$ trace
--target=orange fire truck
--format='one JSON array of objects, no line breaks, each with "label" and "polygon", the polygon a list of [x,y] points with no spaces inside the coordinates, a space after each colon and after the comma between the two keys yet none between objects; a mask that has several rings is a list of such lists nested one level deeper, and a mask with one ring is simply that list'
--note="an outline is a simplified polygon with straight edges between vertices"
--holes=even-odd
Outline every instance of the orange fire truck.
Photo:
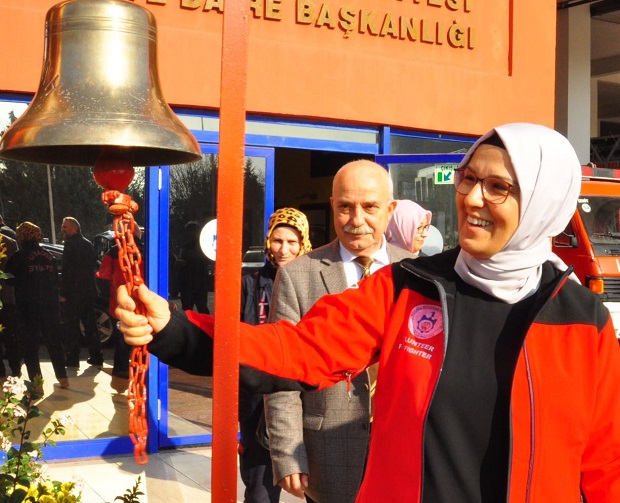
[{"label": "orange fire truck", "polygon": [[582,187],[576,212],[564,232],[553,239],[553,251],[566,263],[574,266],[575,272],[582,284],[599,295],[610,312],[620,341],[620,170],[598,168],[589,165],[582,167]]}]

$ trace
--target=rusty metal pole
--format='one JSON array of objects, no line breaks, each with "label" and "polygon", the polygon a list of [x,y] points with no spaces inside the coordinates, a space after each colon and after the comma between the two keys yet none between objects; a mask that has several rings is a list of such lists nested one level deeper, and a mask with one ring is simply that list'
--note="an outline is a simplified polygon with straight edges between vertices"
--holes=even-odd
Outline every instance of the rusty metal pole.
[{"label": "rusty metal pole", "polygon": [[249,5],[247,0],[227,0],[223,16],[220,101],[219,158],[217,201],[217,264],[215,278],[215,336],[213,390],[213,436],[212,499],[213,503],[234,503],[237,499],[238,376],[241,273],[242,222],[243,212],[244,160],[248,41],[248,15]]}]

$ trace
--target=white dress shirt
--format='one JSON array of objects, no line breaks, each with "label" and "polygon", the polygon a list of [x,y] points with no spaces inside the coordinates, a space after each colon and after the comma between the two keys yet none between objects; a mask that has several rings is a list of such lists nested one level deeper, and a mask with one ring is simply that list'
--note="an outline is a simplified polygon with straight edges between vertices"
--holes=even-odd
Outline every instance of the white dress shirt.
[{"label": "white dress shirt", "polygon": [[[347,282],[350,288],[356,288],[362,276],[362,267],[354,261],[356,256],[339,243],[339,252],[344,266]],[[387,251],[387,242],[384,236],[382,243],[381,248],[371,255],[374,260],[370,267],[370,272],[371,274],[375,272],[379,269],[390,263]]]}]

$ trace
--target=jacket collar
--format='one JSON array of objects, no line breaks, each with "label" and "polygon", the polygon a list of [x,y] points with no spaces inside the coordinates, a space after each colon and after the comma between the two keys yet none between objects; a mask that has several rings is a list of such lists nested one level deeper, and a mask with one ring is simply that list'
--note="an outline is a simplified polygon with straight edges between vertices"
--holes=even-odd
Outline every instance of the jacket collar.
[{"label": "jacket collar", "polygon": [[[455,262],[460,250],[458,246],[447,251],[428,257],[420,257],[416,259],[405,259],[399,263],[400,267],[406,271],[410,275],[412,274],[433,283],[440,283],[449,297],[455,292],[455,283],[458,277],[454,269]],[[556,269],[550,261],[543,264],[541,280],[542,288],[536,293],[543,302],[554,297],[566,282],[573,270],[572,265],[565,271],[560,271]]]},{"label": "jacket collar", "polygon": [[324,247],[324,255],[321,259],[321,263],[324,267],[321,269],[320,274],[323,280],[326,289],[328,293],[340,293],[348,288],[344,266],[340,255],[339,246],[339,240],[336,239]]}]

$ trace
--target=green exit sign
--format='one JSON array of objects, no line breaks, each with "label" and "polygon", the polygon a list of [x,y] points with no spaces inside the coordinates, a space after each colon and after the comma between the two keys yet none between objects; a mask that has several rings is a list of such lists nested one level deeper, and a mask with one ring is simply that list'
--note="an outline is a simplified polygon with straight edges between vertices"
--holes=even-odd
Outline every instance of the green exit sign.
[{"label": "green exit sign", "polygon": [[442,165],[437,165],[434,172],[435,176],[435,184],[454,184],[454,171],[458,166],[458,164],[444,164]]}]

